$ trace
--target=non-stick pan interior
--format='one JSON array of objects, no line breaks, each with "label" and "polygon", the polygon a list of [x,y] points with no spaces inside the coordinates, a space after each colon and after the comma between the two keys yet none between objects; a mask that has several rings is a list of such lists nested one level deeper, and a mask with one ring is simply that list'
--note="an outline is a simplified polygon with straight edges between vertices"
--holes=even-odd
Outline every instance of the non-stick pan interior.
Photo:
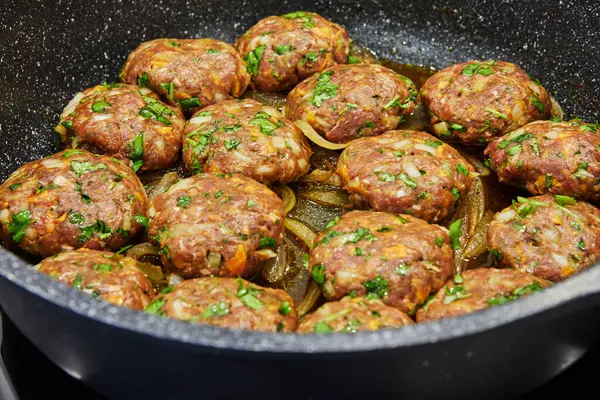
[{"label": "non-stick pan interior", "polygon": [[[544,84],[563,107],[568,117],[579,116],[592,123],[600,117],[600,79],[597,73],[597,63],[600,59],[600,16],[597,0],[531,2],[463,1],[315,1],[292,1],[270,0],[236,2],[215,0],[161,1],[134,1],[88,0],[76,2],[42,2],[24,1],[10,2],[0,9],[0,79],[2,90],[0,98],[0,181],[4,179],[22,163],[51,154],[55,151],[53,128],[63,107],[76,92],[104,81],[114,81],[128,53],[143,41],[159,37],[211,37],[232,42],[249,27],[265,16],[297,10],[311,10],[345,26],[352,38],[373,50],[381,57],[439,68],[463,60],[491,58],[515,62]],[[11,278],[38,293],[43,292],[48,279],[28,279],[36,272],[26,271]],[[0,273],[7,273],[15,262],[0,249]],[[57,287],[52,290],[58,301],[71,292]],[[111,307],[103,304],[97,311]]]}]

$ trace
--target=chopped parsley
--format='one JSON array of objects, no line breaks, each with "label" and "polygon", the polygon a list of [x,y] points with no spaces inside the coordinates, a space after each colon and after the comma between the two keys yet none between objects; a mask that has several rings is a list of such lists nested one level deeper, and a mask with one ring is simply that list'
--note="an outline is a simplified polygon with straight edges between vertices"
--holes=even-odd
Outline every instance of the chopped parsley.
[{"label": "chopped parsley", "polygon": [[200,107],[201,103],[197,97],[190,97],[192,98],[183,99],[178,101],[178,102],[183,110],[187,110],[196,107]]},{"label": "chopped parsley", "polygon": [[290,45],[276,45],[274,49],[277,54],[279,55],[283,55],[291,51],[292,49]]},{"label": "chopped parsley", "polygon": [[491,252],[491,256],[498,261],[501,261],[503,258],[503,253],[497,249],[492,249]]},{"label": "chopped parsley", "polygon": [[202,313],[201,318],[205,319],[216,316],[216,317],[220,317],[229,314],[230,311],[227,303],[222,301],[214,304],[210,306]]},{"label": "chopped parsley", "polygon": [[491,306],[500,305],[517,299],[524,295],[533,293],[541,290],[544,288],[539,284],[540,283],[536,281],[529,285],[519,288],[514,289],[513,291],[506,295],[495,296],[486,302]]},{"label": "chopped parsley", "polygon": [[166,93],[169,99],[169,100],[173,101],[174,90],[174,86],[173,82],[169,82],[167,83],[163,83],[160,85],[161,87]]},{"label": "chopped parsley", "polygon": [[106,164],[102,163],[94,164],[88,161],[71,161],[70,165],[73,172],[79,177],[88,172],[104,169],[105,171],[107,168]]},{"label": "chopped parsley", "polygon": [[313,266],[311,274],[313,280],[317,285],[321,286],[324,284],[325,280],[325,266],[321,263],[320,263]]},{"label": "chopped parsley", "polygon": [[144,143],[144,139],[143,132],[138,132],[133,140],[130,145],[129,158],[134,162],[132,169],[136,172],[143,165]]},{"label": "chopped parsley", "polygon": [[146,229],[148,229],[148,225],[149,221],[147,217],[143,215],[137,214],[139,215],[135,215],[133,218],[135,222],[141,225]]},{"label": "chopped parsley", "polygon": [[189,204],[191,200],[191,197],[189,196],[182,196],[177,198],[177,206],[181,208],[186,208]]},{"label": "chopped parsley", "polygon": [[146,105],[140,109],[138,114],[144,118],[150,119],[154,119],[166,125],[170,126],[171,124],[170,120],[165,115],[172,115],[175,113],[170,109],[162,104],[152,97],[148,96],[142,96],[144,100]]},{"label": "chopped parsley", "polygon": [[94,102],[91,106],[92,111],[96,113],[104,112],[105,110],[111,106],[111,104],[103,101],[96,101],[98,102]]},{"label": "chopped parsley", "polygon": [[82,151],[77,149],[69,149],[71,150],[67,150],[63,153],[63,157],[68,158],[72,155],[74,154],[78,154],[82,153]]},{"label": "chopped parsley", "polygon": [[268,236],[265,236],[261,238],[258,249],[267,248],[275,248],[277,244],[276,239]]},{"label": "chopped parsley", "polygon": [[237,138],[233,138],[230,140],[224,140],[224,146],[226,150],[233,150],[237,148],[241,143]]},{"label": "chopped parsley", "polygon": [[487,63],[483,64],[478,63],[472,64],[467,65],[462,71],[462,75],[469,76],[474,76],[475,74],[479,74],[483,76],[488,76],[494,73],[494,69],[489,66],[494,64],[492,60],[492,64]]},{"label": "chopped parsley", "polygon": [[18,188],[23,184],[21,183],[16,183],[11,185],[10,184],[9,189],[12,191],[16,190]]},{"label": "chopped parsley", "polygon": [[310,99],[310,103],[318,107],[321,107],[324,101],[331,98],[335,97],[338,93],[339,86],[331,82],[331,75],[333,74],[333,70],[319,74],[317,78],[317,84],[313,91],[312,96]]},{"label": "chopped parsley", "polygon": [[321,322],[316,323],[314,328],[314,332],[317,333],[323,334],[326,333],[332,333],[333,331],[331,327],[325,322],[323,321],[319,321]]},{"label": "chopped parsley", "polygon": [[463,299],[472,296],[472,294],[468,292],[468,290],[462,285],[463,281],[462,276],[458,275],[455,275],[453,281],[455,285],[451,287],[447,285],[444,290],[446,295],[443,304],[449,304],[457,300]]},{"label": "chopped parsley", "polygon": [[24,210],[17,213],[12,214],[10,222],[8,226],[8,230],[11,235],[12,240],[16,243],[20,243],[24,237],[25,231],[32,221],[32,217],[29,210]]},{"label": "chopped parsley", "polygon": [[248,123],[252,125],[257,125],[260,127],[261,133],[267,136],[274,136],[274,130],[280,126],[270,120],[270,115],[261,111],[257,113],[255,118]]},{"label": "chopped parsley", "polygon": [[467,168],[462,164],[458,163],[456,168],[457,172],[466,176],[469,176],[469,172]]},{"label": "chopped parsley", "polygon": [[358,57],[351,55],[349,55],[347,59],[347,63],[350,64],[359,64],[361,61],[362,60]]},{"label": "chopped parsley", "polygon": [[582,251],[586,251],[586,249],[585,242],[582,240],[580,240],[577,245],[578,248]]},{"label": "chopped parsley", "polygon": [[214,49],[207,49],[205,52],[205,53],[210,54],[220,54],[221,52],[220,50]]},{"label": "chopped parsley", "polygon": [[85,223],[85,218],[82,214],[75,212],[69,212],[69,222],[72,224],[77,225],[81,225],[84,221]]},{"label": "chopped parsley", "polygon": [[408,275],[408,269],[407,265],[403,264],[400,265],[396,267],[395,272],[397,275],[406,276]]},{"label": "chopped parsley", "polygon": [[507,115],[500,112],[492,108],[487,107],[485,110],[494,115],[505,120],[509,120],[508,119]]},{"label": "chopped parsley", "polygon": [[340,218],[338,215],[337,217],[336,217],[330,221],[328,223],[325,228],[325,230],[329,229],[336,225]]},{"label": "chopped parsley", "polygon": [[113,266],[110,264],[94,264],[93,266],[93,270],[97,272],[106,273],[108,273],[112,271],[113,270]]},{"label": "chopped parsley", "polygon": [[246,307],[259,310],[263,308],[264,306],[263,302],[256,297],[260,291],[253,287],[250,282],[245,288],[244,284],[244,280],[238,277],[239,287],[238,286],[237,296],[242,302]]},{"label": "chopped parsley", "polygon": [[553,183],[553,179],[551,174],[546,174],[544,180],[544,187],[545,189],[549,189],[552,187]]},{"label": "chopped parsley", "polygon": [[451,240],[452,247],[455,251],[456,250],[460,247],[460,238],[462,234],[462,221],[463,220],[459,219],[455,221],[449,226],[449,232]]},{"label": "chopped parsley", "polygon": [[534,213],[535,209],[540,206],[548,206],[548,204],[543,202],[538,201],[534,199],[529,198],[529,199],[519,196],[517,199],[518,203],[522,205],[517,208],[517,203],[513,202],[513,207],[515,207],[520,217],[523,218],[529,215]]},{"label": "chopped parsley", "polygon": [[537,96],[533,96],[535,97],[531,97],[530,100],[535,107],[540,113],[544,113],[545,109],[545,107],[544,105]]},{"label": "chopped parsley", "polygon": [[573,198],[568,196],[562,195],[555,195],[555,202],[559,205],[563,207],[569,205],[573,205],[577,203],[577,201]]},{"label": "chopped parsley", "polygon": [[292,310],[291,306],[289,302],[285,301],[280,306],[278,310],[278,312],[284,316],[287,316],[290,312]]},{"label": "chopped parsley", "polygon": [[162,315],[161,310],[165,303],[166,302],[164,298],[157,298],[145,308],[144,312],[155,315]]},{"label": "chopped parsley", "polygon": [[410,188],[416,188],[418,185],[408,174],[402,173],[396,175],[384,172],[377,171],[373,173],[378,176],[379,181],[386,182],[394,182],[397,180],[401,180],[404,184]]},{"label": "chopped parsley", "polygon": [[247,72],[252,76],[256,76],[258,73],[259,65],[262,59],[266,47],[265,45],[261,45],[251,51],[245,56],[243,58],[246,63],[247,67]]},{"label": "chopped parsley", "polygon": [[311,15],[305,12],[292,12],[283,15],[283,18],[288,19],[296,19],[300,23],[306,28],[311,28],[315,26]]},{"label": "chopped parsley", "polygon": [[364,253],[363,249],[356,247],[354,250],[354,255],[357,256],[363,256],[364,254]]},{"label": "chopped parsley", "polygon": [[444,241],[443,237],[436,237],[435,240],[436,245],[441,248],[443,246],[444,242]]},{"label": "chopped parsley", "polygon": [[381,275],[380,275],[364,283],[363,284],[368,294],[368,296],[371,295],[371,297],[375,296],[379,298],[383,298],[388,295],[389,288],[389,284],[385,278]]},{"label": "chopped parsley", "polygon": [[137,78],[137,82],[138,86],[143,87],[149,87],[149,77],[147,73],[145,71],[141,76]]},{"label": "chopped parsley", "polygon": [[172,40],[168,41],[168,44],[173,47],[180,47],[180,44],[179,44]]},{"label": "chopped parsley", "polygon": [[460,198],[460,192],[458,188],[457,187],[453,187],[451,191],[451,192],[455,199],[455,201],[458,201]]}]

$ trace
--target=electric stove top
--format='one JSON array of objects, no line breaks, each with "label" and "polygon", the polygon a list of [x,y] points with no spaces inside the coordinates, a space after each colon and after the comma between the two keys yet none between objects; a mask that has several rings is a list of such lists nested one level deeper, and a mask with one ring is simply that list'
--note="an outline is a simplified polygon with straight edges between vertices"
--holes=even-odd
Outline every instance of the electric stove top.
[{"label": "electric stove top", "polygon": [[[18,329],[6,316],[2,314],[2,353],[5,365],[20,400],[55,399],[110,400],[94,391],[62,371],[36,349],[30,341],[24,337]],[[595,370],[600,364],[600,345],[591,350],[581,359],[563,373],[541,387],[521,398],[524,399],[535,399],[556,396],[572,396],[574,387],[581,393],[591,393],[596,386],[596,381],[592,377]],[[5,400],[2,396],[2,391],[0,387],[0,400]]]}]

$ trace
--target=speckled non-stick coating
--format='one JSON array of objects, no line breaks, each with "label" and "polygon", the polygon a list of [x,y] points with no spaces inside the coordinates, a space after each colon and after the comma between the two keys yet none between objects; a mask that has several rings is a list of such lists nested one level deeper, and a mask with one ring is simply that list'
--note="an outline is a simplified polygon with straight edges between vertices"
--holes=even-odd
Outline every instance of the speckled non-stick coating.
[{"label": "speckled non-stick coating", "polygon": [[[59,2],[9,1],[0,8],[0,88],[0,179],[4,179],[21,164],[54,152],[53,128],[64,105],[76,92],[106,80],[114,81],[128,53],[143,41],[159,37],[211,37],[231,42],[262,17],[302,9],[314,11],[346,27],[351,37],[374,50],[378,55],[409,63],[428,65],[437,68],[473,58],[495,58],[515,62],[541,81],[563,106],[568,116],[579,116],[593,123],[600,117],[600,78],[597,65],[600,60],[600,5],[597,0],[528,2],[487,0],[479,1],[314,1],[263,0],[259,1],[130,1],[88,0],[77,2],[63,1]],[[305,352],[326,351],[355,351],[437,341],[500,325],[554,306],[568,299],[599,290],[600,268],[593,268],[543,293],[517,302],[505,309],[495,309],[461,318],[405,329],[335,337],[283,335],[230,332],[211,327],[195,326],[133,312],[102,303],[54,282],[26,267],[26,263],[1,249],[0,254],[0,275],[43,297],[77,312],[111,324],[172,339],[218,347],[263,351]]]}]

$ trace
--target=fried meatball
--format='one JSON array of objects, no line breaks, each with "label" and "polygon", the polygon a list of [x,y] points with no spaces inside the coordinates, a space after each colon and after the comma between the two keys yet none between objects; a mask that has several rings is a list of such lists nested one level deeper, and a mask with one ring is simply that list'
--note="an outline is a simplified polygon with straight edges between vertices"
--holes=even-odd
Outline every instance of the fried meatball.
[{"label": "fried meatball", "polygon": [[442,221],[453,209],[459,198],[467,193],[475,175],[473,167],[453,148],[427,133],[415,131],[391,131],[382,135],[353,141],[344,151],[337,164],[337,173],[341,178],[346,190],[351,193],[357,203],[366,201],[374,210],[409,214],[430,222]]},{"label": "fried meatball", "polygon": [[186,126],[183,156],[187,168],[194,172],[210,172],[239,173],[266,184],[278,181],[284,183],[294,180],[308,171],[310,157],[312,152],[306,139],[294,124],[280,115],[274,108],[261,105],[258,101],[248,99],[242,101],[234,100],[222,102],[208,107],[195,114]]},{"label": "fried meatball", "polygon": [[336,300],[349,294],[371,298],[380,297],[384,303],[407,313],[413,312],[416,306],[423,303],[431,293],[437,291],[452,274],[454,266],[454,253],[450,245],[448,231],[444,228],[408,215],[395,215],[390,213],[362,211],[352,211],[343,215],[340,219],[330,222],[326,230],[317,236],[310,258],[310,267],[313,280],[322,287],[323,293],[328,300]]},{"label": "fried meatball", "polygon": [[239,97],[243,94],[249,84],[250,78],[242,58],[230,44],[213,39],[167,39],[163,38],[149,41],[142,44],[129,55],[120,76],[123,82],[148,87],[162,96],[164,100],[173,105],[179,104],[185,112],[191,114],[205,106],[221,101]]},{"label": "fried meatball", "polygon": [[264,261],[276,255],[274,251],[282,240],[284,216],[283,204],[280,198],[265,186],[247,177],[236,174],[206,173],[186,178],[171,186],[168,191],[153,199],[149,212],[149,234],[161,249],[161,257],[163,264],[187,279],[209,275],[222,276],[253,276]]},{"label": "fried meatball", "polygon": [[584,201],[577,201],[570,197],[559,195],[544,195],[530,198],[519,197],[517,202],[496,215],[490,224],[488,232],[488,246],[497,265],[514,268],[554,282],[562,280],[594,263],[600,255],[600,210]]},{"label": "fried meatball", "polygon": [[359,331],[370,331],[387,328],[399,328],[408,325],[415,324],[409,316],[395,308],[384,305],[381,301],[374,299],[368,300],[364,298],[355,298],[345,297],[340,301],[330,302],[326,303],[310,315],[304,317],[298,327],[298,333],[321,333],[344,332],[353,333]]},{"label": "fried meatball", "polygon": [[429,130],[444,139],[456,140],[473,145],[484,145],[496,138],[521,127],[532,121],[550,118],[551,102],[548,92],[537,82],[532,80],[527,73],[512,63],[489,60],[487,61],[468,61],[445,68],[429,78],[421,88],[420,96],[429,116]]},{"label": "fried meatball", "polygon": [[320,134],[330,141],[337,143],[345,143],[358,138],[378,135],[396,128],[405,115],[409,114],[415,109],[417,92],[411,80],[385,67],[375,64],[357,64],[355,65],[338,65],[311,77],[297,86],[288,94],[285,109],[285,116],[291,120],[305,120]]},{"label": "fried meatball", "polygon": [[346,31],[339,25],[331,22],[317,14],[310,12],[293,12],[280,16],[271,16],[261,20],[236,41],[235,47],[243,57],[252,80],[251,85],[253,89],[264,92],[277,92],[289,90],[306,78],[336,64],[346,64],[350,49],[350,40]]},{"label": "fried meatball", "polygon": [[209,324],[236,329],[272,332],[292,332],[296,330],[297,322],[297,313],[292,300],[286,292],[280,289],[264,288],[239,278],[223,278],[205,277],[185,281],[174,287],[170,287],[159,294],[150,306],[145,311],[149,313],[157,314],[195,323]]},{"label": "fried meatball", "polygon": [[481,268],[466,271],[461,275],[457,275],[441,289],[421,308],[416,313],[416,322],[423,322],[467,314],[518,299],[523,296],[539,291],[551,284],[550,282],[536,277],[530,274],[510,269]]},{"label": "fried meatball", "polygon": [[97,250],[117,250],[143,228],[148,202],[144,188],[139,179],[131,169],[115,158],[92,154],[80,148],[63,151],[43,159],[30,162],[20,167],[0,187],[0,236],[8,247],[19,246],[28,252],[46,257],[64,251],[82,247]]},{"label": "fried meatball", "polygon": [[179,108],[166,105],[150,89],[124,84],[103,84],[88,89],[77,94],[63,111],[58,129],[64,144],[73,148],[83,148],[94,153],[110,155],[130,164],[135,171],[158,170],[169,168],[177,161],[181,147],[182,136],[185,120]]},{"label": "fried meatball", "polygon": [[531,193],[535,195],[548,193],[566,195],[588,200],[600,200],[600,129],[597,124],[586,124],[576,120],[568,122],[537,121],[526,125],[492,142],[485,150],[485,154],[489,156],[491,165],[498,175],[500,181],[525,187]]},{"label": "fried meatball", "polygon": [[143,310],[150,304],[154,296],[154,290],[152,284],[134,259],[109,252],[80,249],[75,251],[66,251],[44,260],[34,268],[47,275],[74,288],[93,296],[118,306],[124,306],[134,309]]}]

